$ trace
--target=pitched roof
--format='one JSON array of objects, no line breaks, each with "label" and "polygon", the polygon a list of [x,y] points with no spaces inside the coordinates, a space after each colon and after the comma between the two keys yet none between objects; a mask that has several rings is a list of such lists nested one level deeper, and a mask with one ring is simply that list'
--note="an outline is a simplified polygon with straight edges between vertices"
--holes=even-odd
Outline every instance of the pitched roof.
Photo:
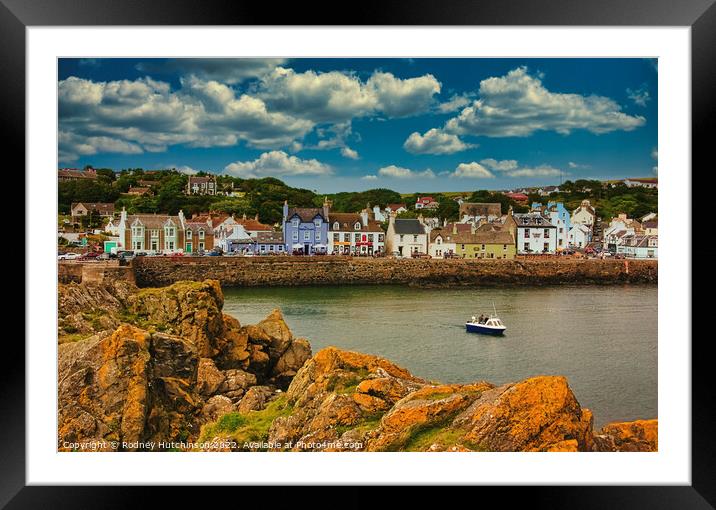
[{"label": "pitched roof", "polygon": [[202,183],[213,182],[217,179],[213,176],[189,176],[188,181],[190,185],[194,183],[200,184]]},{"label": "pitched roof", "polygon": [[270,225],[264,224],[252,218],[250,219],[241,218],[239,219],[235,219],[236,222],[244,227],[248,231],[263,231],[272,232],[274,228]]},{"label": "pitched roof", "polygon": [[85,178],[92,179],[96,179],[97,175],[96,171],[92,170],[87,171],[78,169],[63,168],[58,170],[58,177],[63,177],[79,179]]},{"label": "pitched roof", "polygon": [[460,217],[465,215],[474,216],[501,216],[501,203],[479,203],[463,202],[459,208],[459,213]]},{"label": "pitched roof", "polygon": [[298,215],[300,219],[304,222],[312,222],[315,217],[319,216],[325,220],[324,213],[322,208],[291,208],[288,210],[287,219],[291,219],[294,215]]},{"label": "pitched roof", "polygon": [[256,238],[256,242],[260,244],[283,244],[283,234],[280,232],[257,232]]},{"label": "pitched roof", "polygon": [[76,206],[82,205],[89,211],[97,210],[100,214],[104,213],[109,214],[113,214],[115,208],[114,203],[99,203],[81,202],[71,204],[71,209],[75,209]]},{"label": "pitched roof", "polygon": [[453,231],[453,227],[457,227],[457,232],[470,232],[472,228],[471,224],[467,223],[447,223],[443,228],[444,231],[452,232]]},{"label": "pitched roof", "polygon": [[529,227],[552,228],[556,228],[549,220],[549,219],[537,213],[517,213],[513,215],[518,227]]},{"label": "pitched roof", "polygon": [[423,225],[416,219],[395,219],[394,227],[396,234],[410,234],[417,235],[426,233]]},{"label": "pitched roof", "polygon": [[395,203],[391,204],[387,204],[386,206],[386,209],[390,209],[391,211],[395,211],[400,208],[404,208],[407,209],[406,204],[404,203]]},{"label": "pitched roof", "polygon": [[158,229],[162,228],[169,218],[179,228],[181,228],[181,222],[178,216],[150,214],[139,214],[137,215],[129,215],[127,218],[127,224],[131,226],[136,220],[139,220],[141,224],[150,229]]},{"label": "pitched roof", "polygon": [[498,230],[498,231],[468,233],[457,234],[454,238],[454,242],[458,244],[506,244],[510,245],[515,243],[515,240],[510,232]]},{"label": "pitched roof", "polygon": [[146,187],[130,187],[127,192],[127,193],[132,194],[145,194],[151,192],[150,188]]}]

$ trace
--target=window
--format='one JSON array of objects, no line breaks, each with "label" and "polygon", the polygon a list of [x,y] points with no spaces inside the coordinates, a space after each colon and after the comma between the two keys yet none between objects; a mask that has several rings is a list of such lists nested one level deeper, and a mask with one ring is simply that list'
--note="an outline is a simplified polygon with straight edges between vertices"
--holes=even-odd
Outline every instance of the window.
[{"label": "window", "polygon": [[205,248],[205,243],[203,242],[199,242],[199,250],[202,250],[202,252]]},{"label": "window", "polygon": [[283,251],[283,245],[278,245],[278,251],[281,252]]},{"label": "window", "polygon": [[334,233],[333,236],[333,241],[335,242],[339,242],[340,240],[340,234],[338,233]]},{"label": "window", "polygon": [[401,243],[402,242],[404,241],[404,235],[400,235],[399,239]]},{"label": "window", "polygon": [[137,237],[143,237],[143,227],[139,226],[137,227],[132,227],[132,236]]},{"label": "window", "polygon": [[374,240],[374,234],[368,234],[368,241],[372,243]]},{"label": "window", "polygon": [[203,230],[199,230],[199,239],[205,239],[205,231]]},{"label": "window", "polygon": [[414,235],[413,238],[413,242],[416,242],[417,244],[418,240],[418,235]]},{"label": "window", "polygon": [[507,244],[503,244],[503,250],[507,250]]},{"label": "window", "polygon": [[318,218],[314,220],[314,225],[317,227],[315,228],[320,228],[321,226],[321,219]]},{"label": "window", "polygon": [[299,223],[299,219],[297,218],[293,218],[291,221],[291,222],[294,227],[298,227]]},{"label": "window", "polygon": [[543,247],[543,251],[545,252],[549,251],[549,243],[544,243]]},{"label": "window", "polygon": [[294,241],[298,241],[299,240],[299,236],[298,232],[293,232],[292,236],[292,240]]},{"label": "window", "polygon": [[315,230],[315,239],[316,241],[320,241],[321,237],[321,232],[317,230],[316,232]]},{"label": "window", "polygon": [[165,236],[168,237],[173,238],[175,235],[175,228],[170,226],[166,227],[165,228]]},{"label": "window", "polygon": [[274,251],[274,245],[269,245],[269,251]]},{"label": "window", "polygon": [[378,242],[383,242],[384,240],[384,234],[378,234]]},{"label": "window", "polygon": [[354,233],[354,242],[359,242],[360,238],[360,234],[358,233]]},{"label": "window", "polygon": [[143,241],[133,241],[132,246],[133,249],[136,250],[142,250],[143,248]]},{"label": "window", "polygon": [[524,238],[529,238],[529,229],[524,229]]},{"label": "window", "polygon": [[351,234],[349,233],[344,233],[343,238],[344,242],[350,242],[351,236]]},{"label": "window", "polygon": [[442,243],[442,239],[439,237],[437,237],[436,240],[436,244],[441,245]]},{"label": "window", "polygon": [[157,229],[152,229],[150,232],[151,239],[152,238],[159,238],[159,230]]},{"label": "window", "polygon": [[549,238],[550,236],[550,230],[548,229],[544,229],[544,236],[545,238]]},{"label": "window", "polygon": [[485,244],[482,244],[481,247],[481,248],[484,252],[485,248]]},{"label": "window", "polygon": [[310,241],[311,239],[311,232],[309,231],[304,231],[304,241]]},{"label": "window", "polygon": [[524,243],[523,250],[526,251],[530,251],[529,244],[530,243]]},{"label": "window", "polygon": [[335,230],[339,230],[340,228],[340,226],[338,222],[335,222],[333,225],[333,229]]},{"label": "window", "polygon": [[361,230],[361,224],[358,222],[356,222],[354,226],[354,229],[357,230]]}]

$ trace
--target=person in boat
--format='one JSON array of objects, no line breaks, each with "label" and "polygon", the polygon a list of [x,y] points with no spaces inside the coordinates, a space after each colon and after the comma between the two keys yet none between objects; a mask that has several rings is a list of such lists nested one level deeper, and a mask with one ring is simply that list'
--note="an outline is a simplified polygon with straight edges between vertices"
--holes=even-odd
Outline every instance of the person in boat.
[{"label": "person in boat", "polygon": [[484,324],[486,319],[484,315],[482,314],[481,314],[478,321],[479,324]]}]

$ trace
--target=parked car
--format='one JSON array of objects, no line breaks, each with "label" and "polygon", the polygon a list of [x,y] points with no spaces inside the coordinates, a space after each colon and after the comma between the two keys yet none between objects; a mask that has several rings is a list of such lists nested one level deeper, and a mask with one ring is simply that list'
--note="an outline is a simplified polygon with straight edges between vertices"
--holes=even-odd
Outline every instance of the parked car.
[{"label": "parked car", "polygon": [[98,252],[94,252],[90,251],[85,253],[80,256],[80,260],[93,260],[97,258],[101,254]]},{"label": "parked car", "polygon": [[135,258],[135,253],[132,251],[121,251],[123,252],[118,252],[117,256],[120,261],[126,261],[131,260]]},{"label": "parked car", "polygon": [[99,255],[97,257],[98,260],[108,260],[111,258],[110,254],[105,252],[106,253],[102,253]]},{"label": "parked car", "polygon": [[58,254],[58,260],[74,260],[80,258],[79,254],[72,252],[66,252],[68,253],[64,253]]},{"label": "parked car", "polygon": [[412,258],[430,258],[432,257],[428,254],[419,252],[412,252],[411,255]]},{"label": "parked car", "polygon": [[221,252],[215,251],[216,250],[212,250],[205,253],[205,256],[212,256],[212,257],[216,256],[220,256],[222,255]]}]

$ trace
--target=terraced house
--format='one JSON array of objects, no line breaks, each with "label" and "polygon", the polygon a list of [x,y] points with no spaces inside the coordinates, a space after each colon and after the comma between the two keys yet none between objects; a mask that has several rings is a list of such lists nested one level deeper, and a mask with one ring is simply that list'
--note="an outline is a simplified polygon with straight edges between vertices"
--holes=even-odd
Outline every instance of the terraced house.
[{"label": "terraced house", "polygon": [[457,233],[452,236],[452,241],[455,245],[455,252],[458,258],[495,259],[514,259],[516,254],[515,240],[513,235],[507,228],[487,228],[490,225],[485,225],[486,228],[473,232],[467,232]]},{"label": "terraced house", "polygon": [[128,215],[124,208],[121,213],[118,228],[119,240],[119,248],[130,250],[154,253],[159,252],[169,253],[180,252],[192,253],[201,250],[210,250],[213,246],[213,231],[207,223],[198,221],[187,221],[182,211],[175,215],[147,214]]},{"label": "terraced house", "polygon": [[330,204],[326,199],[322,208],[289,208],[288,203],[284,202],[283,211],[283,229],[284,235],[283,240],[286,252],[290,253],[308,255],[319,253],[327,254],[328,246],[328,223]]},{"label": "terraced house", "polygon": [[384,252],[385,235],[378,221],[372,220],[368,210],[364,210],[359,213],[329,213],[329,253],[359,255],[370,255]]},{"label": "terraced house", "polygon": [[545,217],[541,213],[533,212],[534,213],[513,214],[517,227],[517,237],[516,241],[517,253],[521,254],[542,253],[555,253],[557,246],[557,228]]}]

